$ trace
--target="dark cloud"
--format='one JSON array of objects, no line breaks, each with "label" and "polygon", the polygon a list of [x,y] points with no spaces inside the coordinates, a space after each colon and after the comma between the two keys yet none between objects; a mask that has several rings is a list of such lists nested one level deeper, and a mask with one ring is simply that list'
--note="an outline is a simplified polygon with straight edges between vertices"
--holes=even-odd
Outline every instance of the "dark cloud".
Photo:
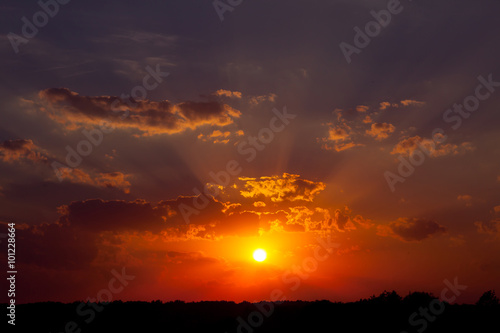
[{"label": "dark cloud", "polygon": [[73,202],[66,206],[60,207],[60,212],[63,214],[59,220],[61,223],[93,231],[93,232],[114,231],[118,232],[123,231],[145,231],[158,232],[166,227],[165,221],[168,214],[164,209],[155,207],[150,203],[144,200],[137,200],[129,202],[121,200],[107,201],[99,199],[88,200]]},{"label": "dark cloud", "polygon": [[126,193],[130,193],[130,189],[131,183],[127,179],[131,176],[121,173],[123,172],[118,172],[100,173],[96,175],[91,175],[80,169],[62,168],[58,169],[60,180],[66,180],[72,183],[81,184],[104,188],[118,189]]},{"label": "dark cloud", "polygon": [[51,88],[39,91],[39,96],[45,106],[40,109],[54,120],[64,125],[69,129],[76,129],[90,124],[96,126],[106,122],[108,126],[125,129],[134,129],[145,135],[180,133],[188,129],[194,129],[204,125],[217,126],[222,127],[233,123],[235,119],[240,117],[241,113],[228,105],[217,101],[196,102],[188,101],[175,104],[165,100],[159,102],[147,100],[122,99],[114,96],[83,96],[66,88]]},{"label": "dark cloud", "polygon": [[[206,198],[207,203],[203,210],[192,202],[201,202],[199,197],[185,197],[181,196],[176,199],[163,201],[155,204],[144,200],[127,201],[121,200],[114,200],[106,201],[99,199],[72,202],[68,205],[60,207],[59,210],[62,215],[59,219],[59,223],[91,231],[95,233],[106,232],[151,232],[157,234],[162,232],[171,237],[207,237],[212,238],[227,235],[257,235],[260,225],[259,216],[253,212],[238,212],[224,213],[226,205],[212,198]],[[182,214],[192,209],[194,213],[186,220]]]},{"label": "dark cloud", "polygon": [[221,262],[217,258],[209,257],[200,252],[185,252],[171,251],[167,251],[166,254],[167,262],[179,264],[191,263],[198,264],[212,264]]},{"label": "dark cloud", "polygon": [[354,226],[350,218],[347,214],[342,213],[341,210],[338,209],[334,212],[333,221],[336,225],[338,229],[343,231],[345,230],[354,229]]},{"label": "dark cloud", "polygon": [[388,236],[392,236],[408,242],[413,241],[421,241],[432,236],[442,234],[446,232],[447,228],[433,221],[413,218],[401,218],[396,221],[392,222],[388,225],[384,226],[379,226],[379,235]]},{"label": "dark cloud", "polygon": [[41,149],[41,148],[35,145],[32,140],[20,139],[15,140],[7,140],[0,143],[0,160],[7,162],[12,162],[22,160],[30,160],[34,162],[38,162],[47,163],[48,159],[44,152]]},{"label": "dark cloud", "polygon": [[20,262],[35,265],[41,267],[57,269],[81,269],[89,266],[93,259],[97,256],[98,250],[95,235],[82,229],[71,226],[58,223],[52,224],[43,224],[36,226],[22,227],[17,229],[16,234],[18,254],[17,257]]}]

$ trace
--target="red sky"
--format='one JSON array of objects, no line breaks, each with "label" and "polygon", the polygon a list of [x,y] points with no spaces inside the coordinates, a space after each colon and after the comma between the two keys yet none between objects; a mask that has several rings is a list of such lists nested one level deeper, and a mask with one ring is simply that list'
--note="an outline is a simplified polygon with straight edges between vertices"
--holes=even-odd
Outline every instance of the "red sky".
[{"label": "red sky", "polygon": [[[387,9],[386,1],[356,1],[323,2],[245,3],[219,17],[210,2],[157,3],[76,2],[60,7],[60,12],[16,53],[7,34],[22,34],[22,17],[41,9],[34,3],[7,2],[1,9],[11,15],[2,23],[0,120],[0,233],[5,233],[9,222],[17,226],[18,302],[87,300],[105,295],[124,300],[269,300],[280,294],[287,299],[353,301],[392,289],[405,296],[409,291],[428,291],[437,296],[455,276],[467,288],[456,302],[475,302],[484,291],[500,288],[500,184],[498,114],[500,94],[499,48],[490,42],[498,37],[498,3],[421,2],[402,5],[404,9],[348,62],[340,46],[342,42],[356,45],[355,28],[373,20],[370,11]],[[118,293],[110,282],[122,273],[129,278]],[[268,258],[260,264],[251,257],[256,248],[266,249]],[[7,251],[1,250],[0,261],[4,267]]]}]

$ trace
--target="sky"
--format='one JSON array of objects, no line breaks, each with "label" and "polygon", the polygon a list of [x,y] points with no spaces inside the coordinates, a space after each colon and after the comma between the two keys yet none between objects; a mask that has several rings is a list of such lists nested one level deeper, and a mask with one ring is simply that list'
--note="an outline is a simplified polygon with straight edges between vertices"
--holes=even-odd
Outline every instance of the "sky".
[{"label": "sky", "polygon": [[[499,120],[500,85],[498,1],[485,0],[399,1],[328,0],[250,1],[115,1],[1,1],[0,39],[0,215],[2,250],[0,260],[5,267],[7,223],[16,223],[17,302],[99,300],[214,300],[247,301],[284,299],[354,301],[389,289],[405,295],[412,291],[428,291],[439,297],[450,280],[467,287],[457,298],[457,303],[474,303],[484,291],[500,288],[500,175]],[[259,247],[267,252],[267,260],[256,263],[251,254]]]}]

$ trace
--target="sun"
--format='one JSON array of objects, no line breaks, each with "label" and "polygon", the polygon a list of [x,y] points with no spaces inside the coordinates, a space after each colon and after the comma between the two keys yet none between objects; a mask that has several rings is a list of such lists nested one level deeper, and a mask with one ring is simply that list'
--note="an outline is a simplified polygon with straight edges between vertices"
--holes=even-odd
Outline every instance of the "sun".
[{"label": "sun", "polygon": [[267,256],[267,254],[265,250],[261,249],[256,249],[253,253],[253,257],[256,261],[261,262],[265,260]]}]

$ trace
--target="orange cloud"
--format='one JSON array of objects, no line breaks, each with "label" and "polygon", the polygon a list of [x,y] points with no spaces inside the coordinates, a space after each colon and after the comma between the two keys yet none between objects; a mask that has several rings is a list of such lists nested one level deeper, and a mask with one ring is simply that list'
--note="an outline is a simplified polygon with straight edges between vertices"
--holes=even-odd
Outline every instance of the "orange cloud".
[{"label": "orange cloud", "polygon": [[367,115],[363,120],[363,123],[368,124],[373,122],[372,118],[371,117]]},{"label": "orange cloud", "polygon": [[275,103],[274,102],[276,101],[277,95],[273,93],[271,93],[267,95],[257,96],[251,97],[249,101],[251,105],[257,105],[267,101]]},{"label": "orange cloud", "polygon": [[356,111],[361,112],[361,113],[365,112],[369,110],[369,107],[364,105],[359,105],[356,107]]},{"label": "orange cloud", "polygon": [[197,138],[205,142],[220,143],[225,144],[229,142],[231,137],[238,137],[244,135],[244,132],[241,130],[235,131],[237,132],[232,133],[229,131],[225,131],[223,132],[219,130],[214,130],[214,131],[210,133],[205,135],[206,134],[200,133]]},{"label": "orange cloud", "polygon": [[323,142],[322,148],[326,150],[334,150],[339,152],[353,148],[359,146],[364,146],[361,144],[354,142],[354,138],[357,134],[351,127],[356,125],[353,121],[349,121],[343,117],[341,109],[335,109],[332,113],[336,116],[336,120],[335,124],[331,123],[328,123],[329,128],[328,132],[328,136],[323,138],[318,138],[318,142]]},{"label": "orange cloud", "polygon": [[403,139],[394,147],[391,153],[392,154],[411,155],[415,150],[419,150],[422,145],[425,149],[430,151],[430,156],[434,157],[438,157],[450,155],[460,155],[475,150],[475,147],[469,142],[465,142],[459,145],[449,143],[445,144],[435,144],[433,140],[424,138],[421,138],[419,135]]},{"label": "orange cloud", "polygon": [[334,127],[330,127],[328,133],[328,137],[321,140],[326,143],[321,148],[328,150],[334,150],[338,152],[344,151],[354,147],[361,146],[361,144],[357,144],[352,141],[352,135],[351,128],[345,122]]},{"label": "orange cloud", "polygon": [[219,90],[218,90],[213,94],[216,96],[222,96],[235,98],[240,99],[242,98],[242,93],[237,91],[232,91],[221,89]]},{"label": "orange cloud", "polygon": [[373,137],[377,140],[380,141],[389,137],[390,134],[394,132],[395,128],[392,124],[384,123],[374,123],[371,125],[371,129],[366,131],[366,133]]},{"label": "orange cloud", "polygon": [[392,103],[392,104],[388,102],[381,102],[379,105],[379,109],[381,110],[385,110],[392,106],[392,107],[396,107],[400,106],[396,103]]},{"label": "orange cloud", "polygon": [[418,106],[418,107],[426,105],[426,103],[424,102],[413,100],[404,100],[399,103],[404,106]]}]

